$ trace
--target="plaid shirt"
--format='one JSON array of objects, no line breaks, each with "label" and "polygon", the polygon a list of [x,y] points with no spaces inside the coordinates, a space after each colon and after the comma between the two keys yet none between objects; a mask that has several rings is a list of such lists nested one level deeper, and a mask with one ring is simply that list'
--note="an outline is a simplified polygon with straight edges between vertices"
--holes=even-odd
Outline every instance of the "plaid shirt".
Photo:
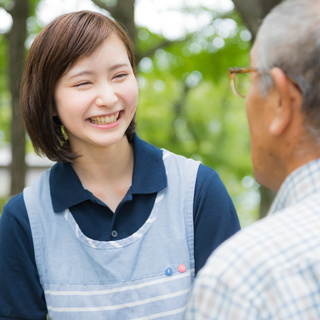
[{"label": "plaid shirt", "polygon": [[224,319],[248,320],[267,319],[320,319],[320,159],[308,163],[290,174],[282,185],[271,207],[268,217],[253,224],[237,234],[220,246],[208,260],[206,265],[197,276],[187,309],[185,319]]}]

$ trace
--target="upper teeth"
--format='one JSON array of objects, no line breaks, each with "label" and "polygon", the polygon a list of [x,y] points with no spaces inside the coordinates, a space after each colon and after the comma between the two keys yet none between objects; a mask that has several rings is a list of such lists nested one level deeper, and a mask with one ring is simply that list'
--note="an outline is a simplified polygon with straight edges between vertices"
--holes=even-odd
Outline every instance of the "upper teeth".
[{"label": "upper teeth", "polygon": [[116,121],[119,115],[119,112],[117,112],[117,113],[111,116],[102,116],[94,117],[90,118],[91,122],[94,124],[102,125],[103,124],[108,124]]}]

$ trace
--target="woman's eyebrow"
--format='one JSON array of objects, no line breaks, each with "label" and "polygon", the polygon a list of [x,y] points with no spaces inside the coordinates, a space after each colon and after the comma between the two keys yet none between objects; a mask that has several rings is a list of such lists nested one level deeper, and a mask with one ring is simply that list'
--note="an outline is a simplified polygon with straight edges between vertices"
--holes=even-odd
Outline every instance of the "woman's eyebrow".
[{"label": "woman's eyebrow", "polygon": [[109,69],[109,71],[112,71],[119,68],[124,67],[128,67],[129,65],[129,63],[117,63],[119,64],[112,65]]},{"label": "woman's eyebrow", "polygon": [[[76,77],[89,75],[93,75],[94,73],[93,71],[87,70],[74,70],[76,71],[71,71],[68,77],[70,79],[72,79]],[[129,65],[129,63],[120,63],[113,65],[108,68],[108,71],[113,71],[119,68],[124,67],[128,67]]]},{"label": "woman's eyebrow", "polygon": [[86,70],[81,70],[79,71],[75,71],[73,72],[71,71],[68,77],[69,79],[73,79],[73,78],[85,75],[92,75],[93,73],[92,71]]}]

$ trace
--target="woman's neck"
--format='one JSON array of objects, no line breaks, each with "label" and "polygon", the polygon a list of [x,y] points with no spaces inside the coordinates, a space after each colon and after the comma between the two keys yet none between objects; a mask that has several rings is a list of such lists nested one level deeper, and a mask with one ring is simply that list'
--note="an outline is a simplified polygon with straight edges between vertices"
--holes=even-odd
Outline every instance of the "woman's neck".
[{"label": "woman's neck", "polygon": [[119,144],[100,150],[95,150],[90,152],[86,152],[83,156],[79,157],[72,165],[80,180],[84,187],[94,194],[98,198],[104,202],[114,211],[125,195],[130,187],[132,180],[134,157],[133,147],[125,137]]}]

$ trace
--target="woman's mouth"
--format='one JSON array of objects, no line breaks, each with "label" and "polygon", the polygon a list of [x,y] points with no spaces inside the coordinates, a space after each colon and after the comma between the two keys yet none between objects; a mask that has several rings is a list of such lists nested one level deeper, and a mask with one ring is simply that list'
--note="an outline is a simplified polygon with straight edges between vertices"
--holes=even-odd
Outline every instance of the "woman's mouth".
[{"label": "woman's mouth", "polygon": [[98,116],[89,118],[89,121],[94,124],[99,125],[109,124],[112,123],[116,122],[119,118],[122,111],[120,111],[112,115],[108,116]]}]

